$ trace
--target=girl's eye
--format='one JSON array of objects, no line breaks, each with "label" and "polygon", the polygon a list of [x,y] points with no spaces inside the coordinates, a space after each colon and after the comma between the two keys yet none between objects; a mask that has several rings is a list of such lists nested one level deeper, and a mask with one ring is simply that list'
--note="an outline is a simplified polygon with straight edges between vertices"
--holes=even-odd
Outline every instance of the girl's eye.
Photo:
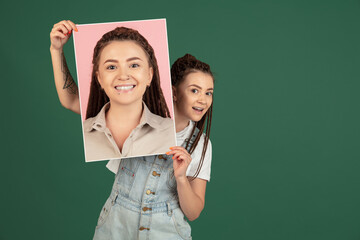
[{"label": "girl's eye", "polygon": [[116,66],[112,65],[110,65],[106,67],[106,69],[111,70],[117,69],[116,68]]},{"label": "girl's eye", "polygon": [[207,92],[206,95],[211,96],[214,94],[211,92]]},{"label": "girl's eye", "polygon": [[130,65],[131,68],[135,68],[139,67],[139,64],[135,63],[134,63]]},{"label": "girl's eye", "polygon": [[192,89],[191,92],[193,93],[197,93],[200,92],[196,89]]}]

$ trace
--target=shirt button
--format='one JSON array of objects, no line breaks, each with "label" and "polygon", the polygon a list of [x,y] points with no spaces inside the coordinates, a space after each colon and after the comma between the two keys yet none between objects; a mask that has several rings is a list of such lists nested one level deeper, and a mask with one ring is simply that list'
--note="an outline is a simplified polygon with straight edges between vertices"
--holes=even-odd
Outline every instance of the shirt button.
[{"label": "shirt button", "polygon": [[153,171],[152,174],[154,176],[160,176],[160,174],[159,174],[155,171]]}]

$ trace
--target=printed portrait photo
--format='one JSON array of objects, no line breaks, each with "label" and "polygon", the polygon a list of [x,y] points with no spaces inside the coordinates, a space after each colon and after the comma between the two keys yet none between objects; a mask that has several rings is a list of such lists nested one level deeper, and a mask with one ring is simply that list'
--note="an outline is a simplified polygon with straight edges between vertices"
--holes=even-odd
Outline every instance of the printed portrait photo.
[{"label": "printed portrait photo", "polygon": [[79,91],[85,155],[86,162],[160,154],[164,154],[171,147],[176,145],[173,106],[166,24],[166,19],[153,20],[90,24],[77,25],[78,32],[74,32],[74,44]]}]

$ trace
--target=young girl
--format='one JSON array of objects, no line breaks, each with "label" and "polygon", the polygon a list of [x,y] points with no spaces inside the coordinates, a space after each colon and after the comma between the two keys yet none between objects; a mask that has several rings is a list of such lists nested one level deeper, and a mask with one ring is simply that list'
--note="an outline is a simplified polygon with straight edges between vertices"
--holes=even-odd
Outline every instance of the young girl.
[{"label": "young girl", "polygon": [[[171,71],[173,87],[177,137],[178,144],[184,147],[174,147],[167,153],[170,157],[164,155],[122,159],[120,163],[116,160],[109,161],[108,168],[117,174],[112,191],[101,212],[96,229],[94,239],[191,239],[191,232],[189,224],[184,220],[184,214],[191,221],[196,219],[200,214],[204,206],[206,185],[210,177],[211,153],[211,145],[209,139],[212,112],[213,76],[208,65],[188,54],[174,62]],[[80,113],[77,97],[77,89],[72,80],[69,88],[62,88],[61,82],[56,82],[61,88],[57,87],[60,100],[64,106],[75,112]],[[50,35],[51,41],[58,36],[57,32],[70,33],[65,36],[60,36],[63,44],[67,41],[72,30],[76,30],[76,25],[69,21],[64,21],[55,25]],[[60,64],[65,70],[62,75],[62,85],[71,79],[63,56]],[[206,124],[206,134],[202,133]],[[173,188],[177,190],[175,195]]]}]

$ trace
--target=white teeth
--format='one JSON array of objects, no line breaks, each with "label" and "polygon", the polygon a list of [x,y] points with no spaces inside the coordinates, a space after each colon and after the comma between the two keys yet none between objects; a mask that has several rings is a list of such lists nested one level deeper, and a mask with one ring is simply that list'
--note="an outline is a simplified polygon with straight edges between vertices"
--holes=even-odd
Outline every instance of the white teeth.
[{"label": "white teeth", "polygon": [[193,107],[193,109],[200,111],[204,110],[202,109],[204,108]]},{"label": "white teeth", "polygon": [[118,90],[129,90],[135,87],[133,86],[135,85],[131,85],[127,86],[116,86],[115,88]]}]

